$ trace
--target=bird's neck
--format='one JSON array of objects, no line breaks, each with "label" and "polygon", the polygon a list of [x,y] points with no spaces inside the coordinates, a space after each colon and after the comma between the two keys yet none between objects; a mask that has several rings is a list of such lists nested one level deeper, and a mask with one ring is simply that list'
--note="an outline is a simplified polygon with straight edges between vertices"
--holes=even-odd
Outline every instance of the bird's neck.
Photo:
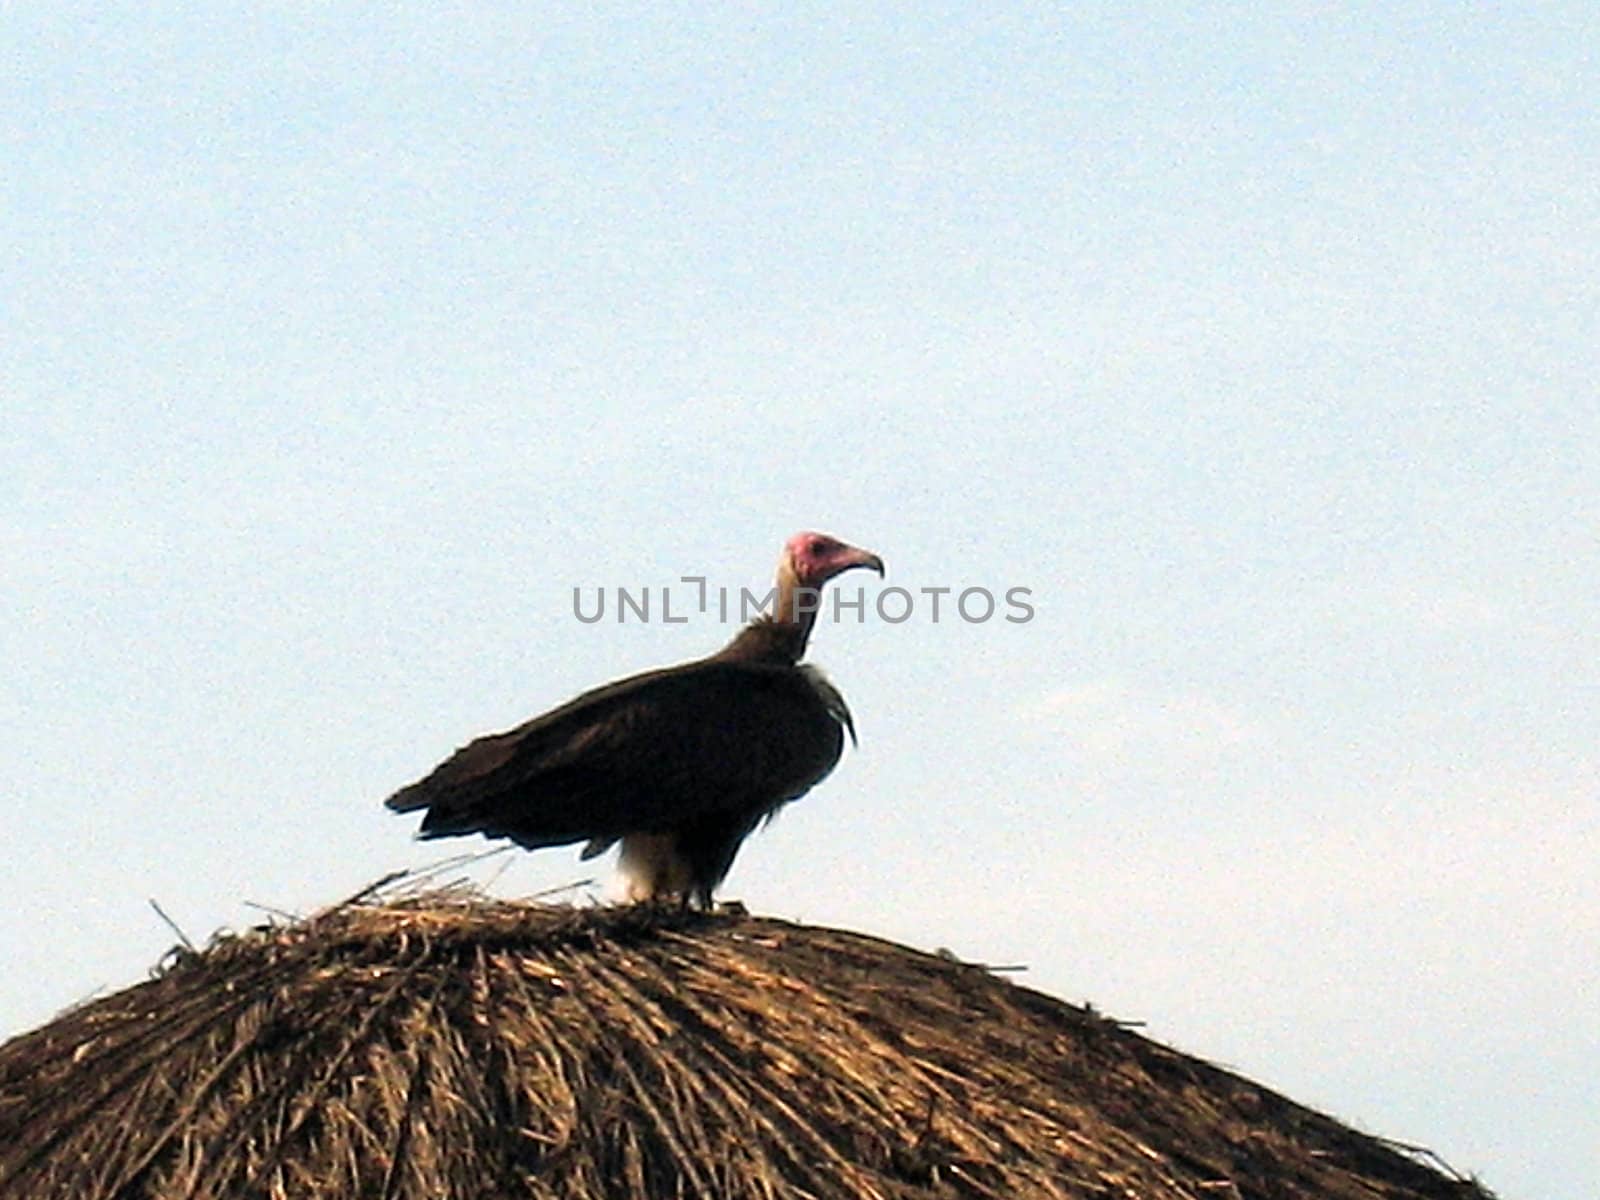
[{"label": "bird's neck", "polygon": [[730,643],[714,656],[718,660],[793,666],[803,657],[809,628],[775,620],[767,616],[757,618],[741,630]]},{"label": "bird's neck", "polygon": [[757,618],[744,628],[716,658],[728,660],[772,662],[791,665],[803,658],[821,597],[817,591],[803,589],[792,571],[785,567],[778,572],[773,608],[770,613]]}]

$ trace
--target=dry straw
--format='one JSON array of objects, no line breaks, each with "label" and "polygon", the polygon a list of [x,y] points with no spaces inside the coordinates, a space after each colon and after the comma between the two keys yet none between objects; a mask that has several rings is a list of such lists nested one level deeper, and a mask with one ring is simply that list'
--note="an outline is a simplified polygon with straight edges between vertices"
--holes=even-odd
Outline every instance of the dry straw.
[{"label": "dry straw", "polygon": [[409,1197],[848,1198],[901,1197],[1301,1198],[1483,1197],[1478,1187],[1218,1068],[1153,1043],[1116,1023],[1009,983],[980,968],[852,933],[730,914],[499,903],[453,891],[339,906],[306,921],[219,939],[201,953],[180,952],[160,977],[84,1006],[0,1048],[0,1198],[87,1200],[146,1197]]}]

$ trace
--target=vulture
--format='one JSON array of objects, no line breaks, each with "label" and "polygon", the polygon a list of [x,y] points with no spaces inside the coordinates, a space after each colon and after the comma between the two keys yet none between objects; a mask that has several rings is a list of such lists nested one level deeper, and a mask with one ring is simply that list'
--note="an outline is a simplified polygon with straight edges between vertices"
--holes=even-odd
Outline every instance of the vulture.
[{"label": "vulture", "polygon": [[418,835],[424,839],[478,833],[531,849],[584,842],[584,860],[621,843],[619,865],[631,901],[668,901],[708,909],[744,838],[783,805],[802,796],[831,772],[854,725],[843,698],[815,667],[801,664],[825,583],[853,567],[885,571],[880,557],[824,534],[803,531],[786,541],[778,566],[774,605],[709,657],[633,676],[596,688],[513,729],[473,739],[425,777],[388,797],[386,807],[400,813],[425,810]]}]

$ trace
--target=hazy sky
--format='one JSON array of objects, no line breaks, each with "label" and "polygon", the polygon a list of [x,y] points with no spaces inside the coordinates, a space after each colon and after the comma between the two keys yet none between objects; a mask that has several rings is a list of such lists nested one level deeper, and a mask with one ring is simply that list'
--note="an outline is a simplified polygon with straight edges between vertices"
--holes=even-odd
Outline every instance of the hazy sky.
[{"label": "hazy sky", "polygon": [[[707,615],[682,624],[575,621],[572,588],[669,585],[686,573],[763,590],[784,536],[815,526],[880,552],[897,587],[1032,588],[1032,622],[875,618],[821,626],[812,648],[852,704],[862,741],[829,781],[746,846],[724,891],[758,910],[1031,968],[1021,982],[1104,1010],[1374,1132],[1425,1144],[1512,1199],[1600,1192],[1600,393],[1600,11],[1591,6],[1287,5],[1245,20],[1235,6],[761,6],[640,7],[20,6],[0,29],[5,254],[0,260],[0,722],[8,762],[0,1035],[142,977],[174,939],[146,902],[154,897],[192,937],[334,902],[385,872],[487,844],[419,845],[379,801],[472,735],[507,726],[606,678],[711,651],[733,632]],[[611,872],[558,849],[475,868],[511,896]]]}]

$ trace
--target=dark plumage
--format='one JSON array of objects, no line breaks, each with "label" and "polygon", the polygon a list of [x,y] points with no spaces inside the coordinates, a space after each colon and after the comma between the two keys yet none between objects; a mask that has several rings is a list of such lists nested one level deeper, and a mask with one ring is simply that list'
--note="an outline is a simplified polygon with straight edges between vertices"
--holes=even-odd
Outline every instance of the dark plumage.
[{"label": "dark plumage", "polygon": [[621,863],[633,899],[675,898],[707,907],[745,837],[765,818],[821,781],[834,768],[853,723],[842,698],[814,667],[800,665],[823,584],[853,566],[884,570],[877,556],[817,533],[801,533],[787,541],[779,566],[774,611],[745,627],[725,648],[708,658],[645,673],[597,688],[508,732],[477,738],[424,778],[392,795],[385,803],[396,812],[426,809],[420,832],[424,838],[480,833],[534,848],[586,841],[586,859],[622,841]]}]

